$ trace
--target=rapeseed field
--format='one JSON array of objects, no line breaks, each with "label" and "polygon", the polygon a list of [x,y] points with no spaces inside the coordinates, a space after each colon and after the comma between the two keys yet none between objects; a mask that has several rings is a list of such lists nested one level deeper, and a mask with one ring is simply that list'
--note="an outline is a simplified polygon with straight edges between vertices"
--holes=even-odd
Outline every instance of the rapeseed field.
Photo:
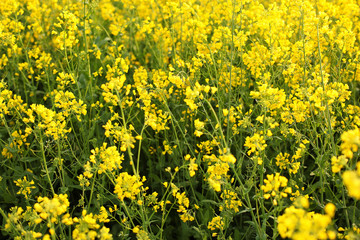
[{"label": "rapeseed field", "polygon": [[360,145],[360,0],[0,0],[0,203],[1,225],[0,236],[4,239],[77,239],[82,240],[105,239],[235,239],[360,239],[360,162],[358,149]]}]

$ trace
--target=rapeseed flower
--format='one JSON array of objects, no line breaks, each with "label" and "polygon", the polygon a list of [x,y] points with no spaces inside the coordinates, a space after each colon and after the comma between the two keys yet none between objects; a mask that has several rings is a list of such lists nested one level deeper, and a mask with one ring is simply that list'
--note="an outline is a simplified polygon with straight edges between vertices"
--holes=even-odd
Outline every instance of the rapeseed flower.
[{"label": "rapeseed flower", "polygon": [[35,189],[37,187],[33,186],[35,184],[33,180],[29,181],[28,181],[26,176],[24,176],[23,179],[18,179],[17,181],[13,181],[15,182],[16,186],[20,187],[20,190],[16,193],[19,194],[23,194],[26,199],[28,199],[29,195],[30,193],[31,195],[31,189]]},{"label": "rapeseed flower", "polygon": [[355,129],[344,132],[341,136],[342,143],[340,147],[343,155],[350,159],[353,158],[353,153],[357,151],[359,146],[360,146],[360,130],[357,128],[355,128]]},{"label": "rapeseed flower", "polygon": [[342,174],[343,182],[346,187],[348,191],[349,196],[354,197],[354,198],[359,200],[360,198],[360,162],[357,162],[356,167],[357,165],[357,170],[349,171],[351,170],[346,171]]},{"label": "rapeseed flower", "polygon": [[287,187],[288,180],[285,176],[280,176],[280,172],[275,174],[267,175],[267,179],[264,180],[264,185],[261,186],[261,190],[263,190],[265,194],[264,195],[264,199],[268,199],[273,196],[273,205],[277,205],[279,199],[288,197],[288,194],[292,193],[292,191],[291,187]]},{"label": "rapeseed flower", "polygon": [[331,225],[332,219],[334,215],[335,208],[333,204],[329,203],[325,208],[326,214],[324,215],[312,212],[308,212],[306,209],[293,206],[286,208],[284,214],[278,217],[278,230],[282,238],[301,239],[336,239],[336,234],[332,230],[328,230],[328,226]]},{"label": "rapeseed flower", "polygon": [[146,178],[141,179],[138,176],[130,175],[126,172],[123,172],[118,175],[116,179],[116,183],[114,193],[117,194],[118,198],[122,201],[126,198],[133,200],[135,200],[137,195],[141,192],[141,186],[143,186],[143,182],[145,182]]}]

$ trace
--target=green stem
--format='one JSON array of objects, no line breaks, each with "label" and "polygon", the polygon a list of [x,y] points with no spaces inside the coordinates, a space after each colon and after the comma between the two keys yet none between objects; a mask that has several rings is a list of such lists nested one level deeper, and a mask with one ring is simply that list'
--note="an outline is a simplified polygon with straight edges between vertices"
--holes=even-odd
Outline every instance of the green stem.
[{"label": "green stem", "polygon": [[40,136],[40,144],[42,156],[43,163],[45,170],[47,178],[51,188],[51,190],[54,196],[55,194],[55,193],[52,183],[47,165],[45,154],[44,145],[42,136]]}]

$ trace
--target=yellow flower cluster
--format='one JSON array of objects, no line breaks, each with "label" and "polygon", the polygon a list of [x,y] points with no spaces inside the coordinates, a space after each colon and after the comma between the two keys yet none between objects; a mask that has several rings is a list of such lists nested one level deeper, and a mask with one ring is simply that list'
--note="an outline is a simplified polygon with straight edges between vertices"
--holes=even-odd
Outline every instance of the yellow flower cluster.
[{"label": "yellow flower cluster", "polygon": [[[310,212],[301,207],[291,206],[285,209],[284,214],[278,217],[278,230],[282,238],[290,238],[295,240],[306,239],[336,239],[336,232],[332,230],[328,230],[329,225],[331,225],[335,212],[335,207],[332,203],[326,204],[325,210],[326,214],[324,215],[318,213]],[[305,208],[309,205],[308,200],[304,198],[304,204]]]},{"label": "yellow flower cluster", "polygon": [[[115,62],[111,65],[107,65],[107,72],[105,77],[107,81],[106,83],[101,85],[102,90],[103,88],[103,92],[102,94],[106,102],[110,103],[115,106],[119,104],[120,96],[120,94],[124,94],[124,89],[127,96],[128,94],[128,89],[125,87],[123,87],[126,80],[126,78],[125,74],[128,70],[128,65],[125,59],[121,58],[121,56],[120,56],[115,59]],[[119,46],[118,49],[122,49],[122,46]],[[127,102],[130,104],[131,106],[131,102]],[[131,87],[131,85],[127,86]]]},{"label": "yellow flower cluster", "polygon": [[103,147],[92,149],[90,159],[84,165],[84,173],[79,175],[78,179],[80,183],[80,186],[84,186],[88,187],[90,184],[89,179],[93,178],[94,174],[102,174],[107,172],[111,172],[112,174],[116,175],[116,171],[122,168],[121,164],[124,159],[124,156],[120,154],[115,146],[107,147],[107,143],[103,143]]},{"label": "yellow flower cluster", "polygon": [[67,86],[71,84],[75,84],[75,81],[72,75],[68,74],[69,73],[60,72],[56,78],[57,86],[57,87],[59,91],[63,91]]},{"label": "yellow flower cluster", "polygon": [[212,189],[217,192],[220,192],[221,190],[221,186],[227,182],[227,180],[229,177],[228,173],[230,168],[228,163],[226,162],[219,161],[219,162],[209,166],[207,170],[208,175],[209,173],[209,178],[208,176],[207,181]]},{"label": "yellow flower cluster", "polygon": [[37,123],[37,127],[44,130],[46,136],[50,136],[54,138],[54,140],[58,140],[60,138],[66,137],[67,133],[71,132],[71,128],[66,129],[66,119],[63,113],[57,113],[54,111],[45,107],[44,105],[38,104],[32,104],[28,110],[26,111],[27,117],[23,119],[25,123],[35,123],[36,115],[38,119]]},{"label": "yellow flower cluster", "polygon": [[194,122],[195,129],[196,129],[194,133],[195,136],[200,137],[201,137],[202,134],[203,136],[203,131],[205,124],[205,122],[203,122],[198,119],[197,118]]},{"label": "yellow flower cluster", "polygon": [[270,87],[267,83],[263,84],[258,85],[260,86],[258,91],[252,91],[250,94],[251,97],[259,100],[260,104],[262,104],[265,109],[269,109],[271,113],[271,115],[276,115],[276,111],[274,110],[280,109],[285,104],[286,96],[286,95],[283,89],[279,90],[278,88],[274,88]]},{"label": "yellow flower cluster", "polygon": [[75,217],[71,220],[74,222],[75,228],[72,233],[72,239],[89,240],[95,240],[96,238],[100,239],[107,240],[113,239],[111,234],[109,233],[110,229],[104,226],[102,228],[99,223],[109,222],[108,216],[105,208],[101,206],[101,213],[98,215],[94,215],[93,213],[89,213],[88,214],[86,210],[83,210],[80,218]]},{"label": "yellow flower cluster", "polygon": [[360,200],[360,162],[357,162],[356,167],[357,165],[357,170],[355,171],[346,171],[342,174],[343,182],[346,187],[348,191],[349,196],[353,197],[356,199]]},{"label": "yellow flower cluster", "polygon": [[27,137],[32,133],[32,129],[29,127],[27,127],[24,132],[24,135],[22,131],[23,130],[15,131],[10,135],[14,138],[13,139],[12,142],[5,147],[3,148],[2,153],[3,156],[9,159],[10,158],[14,157],[13,153],[15,152],[22,153],[24,149],[23,148],[25,145],[27,149],[28,148],[30,144],[30,143],[27,142]]},{"label": "yellow flower cluster", "polygon": [[275,174],[267,175],[267,179],[264,180],[265,185],[262,185],[260,189],[264,191],[264,198],[266,199],[270,199],[268,198],[273,197],[273,205],[277,205],[279,200],[281,200],[281,198],[285,198],[289,196],[287,195],[292,193],[292,191],[291,187],[287,187],[288,181],[287,177],[280,176],[280,172]]},{"label": "yellow flower cluster", "polygon": [[[170,118],[169,114],[158,107],[154,102],[158,101],[163,102],[165,97],[169,97],[169,94],[167,90],[168,86],[165,85],[165,83],[169,83],[169,79],[173,79],[175,83],[173,84],[180,84],[179,79],[171,76],[170,72],[168,81],[166,73],[160,70],[156,71],[154,70],[152,79],[148,79],[150,77],[147,71],[142,67],[136,69],[133,76],[135,84],[134,85],[139,96],[138,101],[142,103],[141,109],[144,111],[145,121],[145,125],[151,127],[154,131],[158,132],[169,129],[167,125]],[[155,83],[153,84],[149,83],[151,80]]]},{"label": "yellow flower cluster", "polygon": [[175,184],[171,183],[170,185],[172,190],[172,194],[175,198],[176,199],[178,204],[179,204],[177,212],[179,212],[180,219],[184,222],[190,221],[190,222],[195,220],[195,219],[191,211],[189,208],[190,203],[189,198],[186,197],[186,193],[184,192],[180,193],[180,190]]},{"label": "yellow flower cluster", "polygon": [[190,161],[188,168],[190,176],[191,177],[193,177],[198,169],[198,164],[195,163],[196,159],[197,158],[191,158],[190,154],[188,154],[183,158],[187,161]]},{"label": "yellow flower cluster", "polygon": [[345,228],[341,227],[337,230],[339,231],[338,236],[337,234],[338,239],[357,239],[359,234],[360,234],[360,228],[356,226],[351,227],[353,228]]},{"label": "yellow flower cluster", "polygon": [[[136,141],[132,134],[133,130],[134,132],[134,127],[130,124],[129,127],[123,126],[119,126],[119,123],[115,122],[114,125],[111,120],[107,120],[109,121],[103,126],[105,129],[105,136],[113,138],[114,143],[121,142],[121,146],[120,150],[123,152],[127,151],[128,148],[134,148],[135,146],[134,144]],[[119,117],[116,115],[111,119],[115,119]],[[138,136],[135,138],[139,139],[141,138]]]},{"label": "yellow flower cluster", "polygon": [[[20,236],[16,239],[20,239],[28,237],[30,239],[34,239],[42,237],[43,234],[39,232],[36,232],[32,230],[25,230],[22,225],[22,221],[27,217],[25,216],[30,216],[31,220],[34,221],[34,218],[36,218],[29,208],[25,212],[24,209],[20,207],[13,207],[9,210],[12,212],[8,213],[4,229],[7,231],[10,231],[14,229],[17,231],[21,232],[21,238]],[[35,223],[36,222],[31,222],[30,225],[34,225]]]},{"label": "yellow flower cluster", "polygon": [[[343,167],[347,165],[349,161],[354,157],[354,153],[357,152],[360,145],[360,130],[356,127],[355,129],[346,131],[342,133],[341,138],[342,142],[340,148],[342,153],[339,157],[333,156],[331,160],[332,167],[332,171],[335,173],[340,172]],[[348,191],[348,195],[356,199],[360,199],[360,161],[356,163],[356,170],[347,170],[342,173],[343,182],[346,187]]]},{"label": "yellow flower cluster", "polygon": [[28,181],[26,176],[24,176],[23,179],[19,179],[16,181],[14,181],[16,185],[16,186],[20,187],[20,190],[16,193],[19,194],[23,194],[26,199],[28,199],[29,194],[31,193],[31,189],[35,189],[34,182],[33,180],[29,181]]},{"label": "yellow flower cluster", "polygon": [[137,195],[141,192],[143,184],[146,180],[144,176],[141,180],[139,176],[130,175],[126,172],[122,172],[117,176],[116,181],[114,192],[121,201],[122,201],[126,198],[130,199],[135,200]]},{"label": "yellow flower cluster", "polygon": [[51,33],[57,37],[54,39],[54,44],[61,50],[68,49],[68,50],[76,46],[76,45],[79,41],[76,36],[79,34],[78,27],[77,25],[79,24],[80,20],[78,17],[71,12],[70,12],[66,10],[61,13],[57,19],[57,23],[53,25],[59,29],[56,32],[54,29],[54,31]]},{"label": "yellow flower cluster", "polygon": [[[109,233],[110,229],[100,225],[109,221],[107,211],[102,205],[100,209],[100,214],[88,214],[86,210],[83,210],[80,218],[74,217],[73,219],[68,212],[70,204],[68,200],[68,196],[65,194],[55,194],[53,198],[51,199],[47,197],[38,197],[37,203],[34,204],[33,208],[29,207],[25,211],[21,208],[13,208],[11,213],[9,213],[6,222],[5,229],[9,230],[14,227],[18,228],[21,232],[21,235],[27,239],[26,236],[30,239],[35,239],[41,237],[44,239],[53,239],[56,235],[58,227],[57,226],[62,223],[66,225],[74,225],[74,229],[71,236],[75,239],[95,239],[95,238],[107,240],[112,239],[112,235]],[[29,226],[35,226],[44,221],[50,234],[43,234],[33,231],[29,231],[22,228],[21,221],[28,222]]]},{"label": "yellow flower cluster", "polygon": [[91,150],[92,155],[90,157],[90,163],[92,163],[97,170],[98,173],[101,174],[104,172],[109,171],[111,172],[117,169],[122,169],[121,164],[124,158],[124,156],[120,154],[115,146],[107,147],[107,143],[103,143],[103,145],[100,149],[98,148]]},{"label": "yellow flower cluster", "polygon": [[334,156],[331,159],[332,171],[333,173],[337,173],[340,172],[343,167],[347,165],[348,159],[345,157],[347,156],[342,155],[338,157]]},{"label": "yellow flower cluster", "polygon": [[354,158],[353,157],[353,153],[356,152],[357,152],[358,148],[360,145],[360,130],[357,128],[353,129],[355,130],[351,130],[344,132],[341,136],[341,138],[342,142],[340,147],[343,155],[350,159]]},{"label": "yellow flower cluster", "polygon": [[[255,133],[252,137],[246,137],[246,140],[244,146],[249,148],[249,150],[247,152],[248,155],[250,155],[253,153],[255,153],[255,155],[259,155],[259,152],[264,151],[267,146],[266,141],[264,138],[263,134],[259,133]],[[262,164],[262,162],[258,162],[258,164]]]},{"label": "yellow flower cluster", "polygon": [[54,95],[55,106],[63,110],[62,112],[65,117],[68,117],[70,113],[74,113],[79,121],[81,121],[80,115],[87,115],[86,104],[84,104],[82,100],[76,101],[75,95],[71,92],[67,91],[64,92],[60,90],[60,91],[55,90],[52,94]]},{"label": "yellow flower cluster", "polygon": [[[223,230],[224,228],[224,222],[220,216],[217,216],[215,217],[209,222],[207,227],[209,227],[207,228],[213,231],[218,230]],[[217,233],[213,233],[212,235],[213,237],[217,236]]]},{"label": "yellow flower cluster", "polygon": [[136,238],[139,240],[150,240],[148,233],[144,230],[139,228],[137,225],[136,227],[134,227],[132,231],[136,234]]},{"label": "yellow flower cluster", "polygon": [[38,213],[40,218],[37,219],[36,222],[39,223],[44,220],[49,222],[51,223],[55,223],[57,222],[59,217],[68,211],[68,208],[70,204],[68,200],[68,196],[66,194],[62,194],[58,195],[56,193],[52,199],[50,199],[47,197],[38,197],[37,203],[35,204],[34,205],[34,210]]},{"label": "yellow flower cluster", "polygon": [[223,199],[223,203],[222,204],[219,208],[219,211],[225,211],[225,210],[229,211],[233,211],[236,213],[240,212],[239,207],[243,206],[242,205],[242,203],[237,193],[233,191],[229,190],[224,190],[222,194],[221,192],[220,198]]},{"label": "yellow flower cluster", "polygon": [[[300,162],[295,162],[296,156],[295,154],[289,161],[289,159],[290,155],[287,153],[280,153],[276,156],[275,161],[276,159],[276,165],[279,166],[280,169],[288,169],[290,174],[291,173],[293,174],[297,173],[297,172],[300,167]],[[300,149],[301,151],[301,148]]]},{"label": "yellow flower cluster", "polygon": [[[256,234],[259,239],[282,237],[292,239],[336,239],[332,229],[335,207],[329,201],[340,207],[335,223],[348,233],[353,226],[359,226],[358,211],[360,195],[360,166],[358,150],[360,143],[360,113],[358,88],[360,81],[360,0],[186,0],[95,0],[89,1],[67,0],[0,0],[0,77],[0,148],[3,161],[0,168],[5,173],[0,178],[0,200],[11,213],[6,214],[1,210],[9,237],[53,239],[71,237],[75,239],[110,239],[115,232],[118,238],[171,239],[171,227],[167,230],[168,224],[175,224],[196,234],[193,238],[246,238]],[[295,197],[304,195],[315,200],[310,209],[306,199],[298,206]],[[43,197],[33,198],[37,191],[42,191]],[[110,206],[111,219],[103,206]],[[53,198],[45,194],[51,192],[43,186],[50,186]],[[341,140],[339,155],[336,145]],[[325,214],[314,213],[322,210]]]}]

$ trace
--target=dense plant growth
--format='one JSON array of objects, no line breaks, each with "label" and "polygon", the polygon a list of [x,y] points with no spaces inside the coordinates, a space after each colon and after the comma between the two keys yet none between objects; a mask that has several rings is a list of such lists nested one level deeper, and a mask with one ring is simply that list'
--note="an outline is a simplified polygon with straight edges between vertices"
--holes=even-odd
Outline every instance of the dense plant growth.
[{"label": "dense plant growth", "polygon": [[360,109],[359,105],[360,59],[360,1],[352,0],[140,0],[0,0],[0,213],[2,217],[1,233],[3,237],[15,239],[305,239],[360,239],[360,165],[358,149],[360,145]]}]

